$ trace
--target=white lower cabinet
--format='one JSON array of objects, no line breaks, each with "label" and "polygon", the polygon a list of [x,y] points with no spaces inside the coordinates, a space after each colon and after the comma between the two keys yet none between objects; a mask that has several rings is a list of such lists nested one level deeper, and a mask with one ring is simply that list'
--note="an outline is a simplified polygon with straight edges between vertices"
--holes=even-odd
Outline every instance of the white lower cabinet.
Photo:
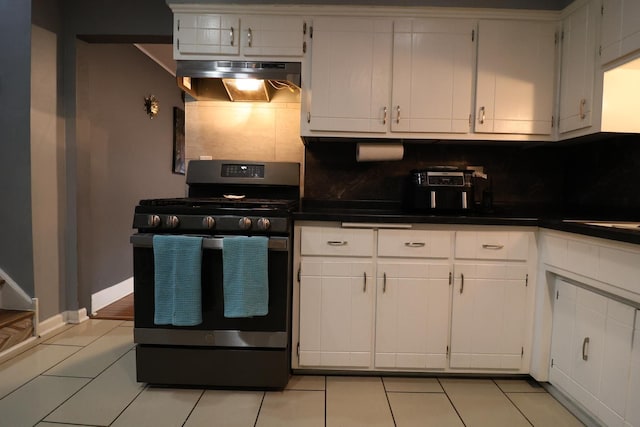
[{"label": "white lower cabinet", "polygon": [[300,366],[344,367],[365,368],[370,366],[372,346],[372,328],[374,304],[374,268],[372,260],[319,258],[321,259],[304,259],[301,264],[300,285],[300,321],[299,362]]},{"label": "white lower cabinet", "polygon": [[636,309],[635,318],[635,324],[629,376],[628,382],[625,415],[625,427],[640,427],[640,312]]},{"label": "white lower cabinet", "polygon": [[[294,368],[423,372],[500,372],[527,373],[530,303],[527,280],[532,264],[528,257],[532,233],[525,231],[499,231],[493,228],[480,232],[416,226],[408,229],[296,225],[299,269],[297,293],[298,339],[293,362]],[[454,261],[454,254],[469,257]]]},{"label": "white lower cabinet", "polygon": [[453,306],[451,332],[451,356],[450,367],[455,368],[483,368],[521,370],[524,353],[526,309],[527,267],[524,263],[513,265],[506,263],[494,264],[454,264]]},{"label": "white lower cabinet", "polygon": [[556,285],[553,312],[553,323],[551,357],[550,382],[568,394],[607,426],[625,426],[625,413],[633,412],[628,403],[630,397],[627,391],[638,387],[630,377],[632,363],[635,310],[631,307],[581,287],[570,284],[558,278]]},{"label": "white lower cabinet", "polygon": [[451,368],[520,370],[524,368],[525,343],[527,335],[527,302],[529,279],[529,251],[532,233],[523,231],[497,231],[456,231],[452,318],[451,331]]},{"label": "white lower cabinet", "polygon": [[377,267],[377,294],[376,317],[375,368],[401,368],[424,369],[431,368],[444,369],[447,365],[448,324],[450,313],[450,295],[449,276],[450,268],[448,264],[437,264],[419,260],[422,262],[397,262],[379,261]]}]

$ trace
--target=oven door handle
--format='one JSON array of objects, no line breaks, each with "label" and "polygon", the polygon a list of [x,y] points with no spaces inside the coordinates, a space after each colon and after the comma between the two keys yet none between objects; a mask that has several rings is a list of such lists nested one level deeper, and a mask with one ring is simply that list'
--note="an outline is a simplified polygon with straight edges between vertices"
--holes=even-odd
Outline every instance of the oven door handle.
[{"label": "oven door handle", "polygon": [[[130,242],[135,247],[153,248],[153,233],[137,233],[130,236]],[[289,250],[289,237],[274,236],[269,237],[268,250],[285,251]],[[202,247],[205,249],[221,250],[223,247],[224,236],[206,237],[203,236],[203,242]]]}]

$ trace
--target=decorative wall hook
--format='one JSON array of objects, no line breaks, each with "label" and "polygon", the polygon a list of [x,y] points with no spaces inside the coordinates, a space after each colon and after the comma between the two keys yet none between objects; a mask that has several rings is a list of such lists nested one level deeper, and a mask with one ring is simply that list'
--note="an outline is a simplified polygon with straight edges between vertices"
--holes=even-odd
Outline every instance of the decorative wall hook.
[{"label": "decorative wall hook", "polygon": [[144,98],[144,104],[145,110],[148,116],[152,119],[158,114],[159,110],[159,103],[157,98],[153,95],[150,95]]}]

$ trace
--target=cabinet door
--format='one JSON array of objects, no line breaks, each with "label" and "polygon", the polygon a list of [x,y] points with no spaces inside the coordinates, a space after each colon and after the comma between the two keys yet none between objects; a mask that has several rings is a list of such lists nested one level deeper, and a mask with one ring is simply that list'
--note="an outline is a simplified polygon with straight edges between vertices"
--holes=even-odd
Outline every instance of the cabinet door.
[{"label": "cabinet door", "polygon": [[475,131],[482,133],[504,133],[549,135],[551,131],[553,102],[555,43],[555,22],[546,22],[482,20],[479,25]]},{"label": "cabinet door", "polygon": [[573,358],[573,379],[581,388],[575,397],[581,403],[595,413],[598,405],[596,397],[598,393],[598,386],[602,371],[602,364],[604,349],[604,342],[606,319],[606,298],[602,296],[581,288],[576,288],[576,316]]},{"label": "cabinet door", "polygon": [[555,290],[555,298],[553,302],[553,319],[551,357],[552,361],[551,367],[549,375],[552,383],[567,391],[572,391],[574,338],[575,334],[576,287],[561,280],[557,280]]},{"label": "cabinet door", "polygon": [[304,55],[303,47],[306,28],[306,23],[303,17],[283,16],[247,16],[241,18],[242,22],[241,43],[243,52],[245,56],[269,56],[292,57]]},{"label": "cabinet door", "polygon": [[625,415],[625,427],[640,427],[640,313],[637,309],[635,312],[635,325],[633,339],[633,344],[628,382]]},{"label": "cabinet door", "polygon": [[451,332],[451,350],[450,367],[455,368],[480,368],[521,370],[524,347],[526,300],[526,280],[527,268],[526,264],[504,264],[454,264],[453,308]]},{"label": "cabinet door", "polygon": [[598,415],[600,419],[604,421],[606,425],[623,425],[627,400],[627,387],[629,379],[632,351],[632,347],[634,328],[634,308],[613,300],[607,299],[607,312],[603,348],[602,371],[598,391],[598,398],[601,403]]},{"label": "cabinet door", "polygon": [[232,15],[210,14],[179,14],[174,14],[174,59],[205,57],[209,55],[239,55],[239,17]]},{"label": "cabinet door", "polygon": [[602,7],[601,50],[601,59],[603,64],[610,62],[634,51],[640,48],[640,3],[636,0],[602,0]]},{"label": "cabinet door", "polygon": [[566,132],[591,126],[592,120],[592,112],[595,60],[595,23],[593,10],[596,4],[587,3],[574,12],[563,21],[563,27],[561,35],[562,51],[560,93],[560,115],[559,129],[560,133]]},{"label": "cabinet door", "polygon": [[473,69],[473,46],[472,33],[476,27],[474,21],[439,19],[417,19],[394,21],[393,50],[393,78],[391,124],[391,130],[395,132],[423,132],[466,133],[470,131],[470,123]]},{"label": "cabinet door", "polygon": [[300,290],[300,345],[299,360],[300,366],[316,366],[366,368],[370,367],[373,331],[374,288],[373,277],[373,262],[344,259],[326,259],[303,258],[301,265]]},{"label": "cabinet door", "polygon": [[385,19],[373,19],[326,17],[314,19],[312,46],[310,97],[309,126],[310,130],[385,133],[388,127],[391,80],[392,21]]},{"label": "cabinet door", "polygon": [[378,262],[376,325],[375,368],[442,369],[446,368],[446,357],[450,303],[449,268],[448,264],[437,264],[421,262],[385,262]]}]

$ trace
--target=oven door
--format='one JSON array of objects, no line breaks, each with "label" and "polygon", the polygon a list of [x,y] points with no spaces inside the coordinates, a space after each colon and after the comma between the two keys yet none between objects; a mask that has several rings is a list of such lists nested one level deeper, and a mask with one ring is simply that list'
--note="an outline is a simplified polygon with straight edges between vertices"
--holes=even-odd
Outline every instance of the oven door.
[{"label": "oven door", "polygon": [[201,278],[202,288],[202,323],[195,326],[154,325],[154,267],[153,234],[138,233],[131,236],[134,259],[134,341],[139,344],[244,348],[287,348],[289,344],[291,293],[291,254],[289,237],[269,237],[268,264],[269,296],[268,315],[242,318],[224,318],[224,313],[222,249],[224,244],[224,236],[208,236],[203,239],[203,249]]}]

